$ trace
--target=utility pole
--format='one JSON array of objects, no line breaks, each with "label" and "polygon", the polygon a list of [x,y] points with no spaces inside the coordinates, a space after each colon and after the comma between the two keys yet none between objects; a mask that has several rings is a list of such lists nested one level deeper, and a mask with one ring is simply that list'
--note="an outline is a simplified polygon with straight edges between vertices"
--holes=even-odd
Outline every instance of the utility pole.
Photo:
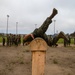
[{"label": "utility pole", "polygon": [[55,24],[56,20],[54,20],[54,36],[55,34]]},{"label": "utility pole", "polygon": [[7,15],[7,25],[6,34],[8,34],[8,25],[9,15]]},{"label": "utility pole", "polygon": [[37,28],[37,24],[35,24],[35,30]]},{"label": "utility pole", "polygon": [[16,36],[18,33],[18,22],[16,22]]}]

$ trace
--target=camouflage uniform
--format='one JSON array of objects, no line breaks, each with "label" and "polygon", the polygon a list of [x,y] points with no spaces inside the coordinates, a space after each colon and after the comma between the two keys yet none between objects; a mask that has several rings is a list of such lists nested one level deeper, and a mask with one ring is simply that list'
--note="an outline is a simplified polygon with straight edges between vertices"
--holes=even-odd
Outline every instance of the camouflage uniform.
[{"label": "camouflage uniform", "polygon": [[3,37],[3,46],[5,46],[5,37]]},{"label": "camouflage uniform", "polygon": [[[49,38],[45,33],[49,26],[49,24],[53,23],[52,22],[52,18],[58,13],[56,9],[54,7],[53,12],[44,22],[40,27],[35,29],[31,34],[33,34],[34,38],[40,37],[44,39],[47,43],[49,46],[51,42],[52,44],[52,42]],[[23,41],[25,42],[29,42],[33,40],[33,37],[32,39],[30,35],[26,40]]]},{"label": "camouflage uniform", "polygon": [[[44,39],[49,46],[59,46],[56,44],[59,39],[62,38],[66,40],[67,42],[68,40],[68,39],[64,33],[65,32],[61,32],[53,38],[52,38],[48,35],[45,34],[46,30],[47,30],[49,25],[52,21],[51,19],[47,18],[44,23],[43,23],[41,27],[35,29],[32,33],[34,36],[34,38],[40,37]],[[28,42],[34,40],[30,37],[27,37],[29,38],[25,41],[23,42]]]},{"label": "camouflage uniform", "polygon": [[[49,26],[50,23],[51,25],[52,21],[49,17],[48,17],[41,26],[41,27],[35,29],[32,33],[34,37],[35,38],[40,37],[43,38],[48,44],[49,39],[48,41],[48,37],[45,33]],[[28,39],[23,42],[28,42],[34,40],[30,37],[28,37]]]},{"label": "camouflage uniform", "polygon": [[52,23],[52,19],[51,21],[48,17],[42,25],[40,25],[42,26],[37,29],[37,27],[32,33],[34,36],[34,38],[39,37],[43,38],[48,44],[48,37],[45,33],[48,28],[50,23]]}]

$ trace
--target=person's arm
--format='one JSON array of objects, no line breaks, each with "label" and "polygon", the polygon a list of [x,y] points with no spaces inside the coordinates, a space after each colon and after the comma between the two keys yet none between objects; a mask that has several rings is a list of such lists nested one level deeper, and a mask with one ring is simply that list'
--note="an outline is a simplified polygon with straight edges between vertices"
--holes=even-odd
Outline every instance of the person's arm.
[{"label": "person's arm", "polygon": [[31,37],[34,39],[34,38],[33,34],[27,34],[27,36],[26,34],[24,38],[26,41],[28,37],[32,36]]},{"label": "person's arm", "polygon": [[33,34],[30,34],[33,39],[34,39],[34,38]]}]

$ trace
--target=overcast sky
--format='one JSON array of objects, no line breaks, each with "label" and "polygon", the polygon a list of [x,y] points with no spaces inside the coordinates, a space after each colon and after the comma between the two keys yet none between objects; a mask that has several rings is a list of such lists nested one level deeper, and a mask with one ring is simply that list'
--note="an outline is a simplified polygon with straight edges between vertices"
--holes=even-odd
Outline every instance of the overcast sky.
[{"label": "overcast sky", "polygon": [[40,25],[41,26],[45,19],[52,13],[52,9],[55,8],[59,11],[58,12],[57,16],[54,17],[53,21],[50,25],[46,33],[49,34],[54,34],[54,20],[56,20],[55,25],[55,31],[56,33],[62,31],[66,33],[71,33],[75,31],[75,20],[74,22],[75,18],[75,0],[0,0],[0,33],[3,32],[1,33],[6,33],[7,27],[6,29],[7,25],[7,15],[9,15],[8,26],[8,33],[16,33],[16,23],[17,21],[18,23],[17,27],[18,31],[17,33],[20,34],[22,33],[25,34],[31,33],[37,26],[37,29]]}]

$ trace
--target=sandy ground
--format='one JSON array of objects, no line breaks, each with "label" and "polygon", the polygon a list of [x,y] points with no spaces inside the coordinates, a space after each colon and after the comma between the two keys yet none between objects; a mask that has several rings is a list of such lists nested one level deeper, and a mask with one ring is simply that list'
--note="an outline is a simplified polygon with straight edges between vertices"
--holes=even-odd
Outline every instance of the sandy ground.
[{"label": "sandy ground", "polygon": [[[31,66],[32,68],[31,64],[32,66],[31,62],[32,58],[31,57],[31,52],[29,50],[28,46],[24,47],[26,46],[21,46],[15,47],[17,46],[8,47],[4,47],[0,46],[0,75],[31,75]],[[62,46],[64,45],[60,45],[57,47],[49,47],[47,51],[46,52],[46,60],[45,71],[45,75],[75,75],[75,46],[65,47]]]}]

